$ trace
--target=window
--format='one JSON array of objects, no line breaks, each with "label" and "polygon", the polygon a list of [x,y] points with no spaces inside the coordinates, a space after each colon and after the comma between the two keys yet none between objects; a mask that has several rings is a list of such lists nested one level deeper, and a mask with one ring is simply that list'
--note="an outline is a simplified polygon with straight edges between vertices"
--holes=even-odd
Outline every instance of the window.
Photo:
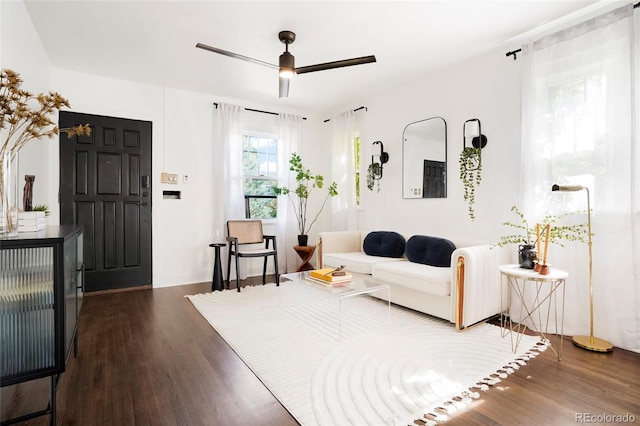
[{"label": "window", "polygon": [[277,186],[277,139],[258,135],[244,135],[243,140],[242,162],[243,166],[243,181],[245,204],[245,218],[260,219],[272,219],[277,217],[277,198],[271,187]]}]

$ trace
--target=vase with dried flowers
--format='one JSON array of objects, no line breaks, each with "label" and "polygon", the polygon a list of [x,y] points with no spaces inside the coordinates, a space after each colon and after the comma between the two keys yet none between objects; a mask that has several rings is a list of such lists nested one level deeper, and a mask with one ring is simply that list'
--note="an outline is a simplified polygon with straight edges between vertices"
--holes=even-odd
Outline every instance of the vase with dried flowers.
[{"label": "vase with dried flowers", "polygon": [[88,124],[68,128],[58,129],[50,116],[64,107],[70,108],[69,101],[56,92],[42,93],[35,95],[28,91],[21,88],[23,81],[19,73],[9,69],[1,69],[0,74],[0,212],[0,234],[9,235],[17,233],[18,196],[17,183],[17,160],[19,151],[31,140],[46,137],[50,139],[61,133],[67,133],[69,138],[78,135],[90,135],[91,129]]}]

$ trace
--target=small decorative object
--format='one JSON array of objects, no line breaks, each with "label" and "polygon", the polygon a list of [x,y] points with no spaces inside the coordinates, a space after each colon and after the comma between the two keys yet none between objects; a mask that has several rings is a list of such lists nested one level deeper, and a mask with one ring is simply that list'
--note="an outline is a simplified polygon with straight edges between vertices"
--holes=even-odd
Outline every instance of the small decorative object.
[{"label": "small decorative object", "polygon": [[[540,230],[540,225],[538,222],[536,225],[536,235],[537,253],[541,253]],[[536,258],[536,262],[534,268],[534,272],[540,272],[541,264],[537,260]]]},{"label": "small decorative object", "polygon": [[383,173],[383,164],[387,163],[389,159],[388,153],[384,151],[383,143],[380,141],[375,141],[372,145],[372,159],[367,171],[367,186],[369,190],[373,190],[374,184],[375,182],[377,185],[377,193],[380,189],[379,181],[382,179]]},{"label": "small decorative object", "polygon": [[45,216],[47,216],[50,214],[49,207],[46,205],[42,204],[33,205],[31,211],[40,211],[45,213]]},{"label": "small decorative object", "polygon": [[11,235],[17,232],[16,221],[18,206],[17,182],[10,172],[11,168],[17,171],[17,156],[21,148],[31,140],[45,137],[52,138],[62,132],[66,132],[69,138],[75,135],[89,135],[91,130],[88,124],[76,126],[71,128],[58,129],[49,116],[64,107],[70,108],[70,103],[57,92],[42,93],[35,95],[21,88],[22,80],[17,72],[4,68],[0,72],[0,128],[2,135],[0,142],[0,217],[1,233]]},{"label": "small decorative object", "polygon": [[573,343],[584,349],[599,352],[609,352],[613,350],[613,345],[607,341],[594,336],[594,320],[593,316],[594,310],[593,291],[592,250],[591,214],[589,188],[579,185],[560,185],[554,184],[551,191],[576,191],[585,190],[587,195],[588,231],[587,230],[588,240],[589,266],[589,282],[590,304],[590,336],[573,336]]},{"label": "small decorative object", "polygon": [[534,245],[530,244],[524,244],[518,246],[518,254],[519,264],[521,268],[528,269],[534,269],[534,265],[537,260],[537,253],[534,247]]},{"label": "small decorative object", "polygon": [[25,175],[25,185],[23,191],[23,211],[32,211],[33,186],[35,178],[35,175]]},{"label": "small decorative object", "polygon": [[548,247],[550,239],[550,224],[546,224],[545,238],[544,253],[541,266],[539,272],[542,275],[548,275],[550,271],[550,269],[547,262],[548,256]]},{"label": "small decorative object", "polygon": [[[460,155],[460,178],[464,187],[464,199],[468,204],[468,211],[471,219],[475,221],[475,187],[480,185],[482,168],[481,155],[481,151],[487,144],[487,137],[481,133],[481,124],[479,119],[475,118],[464,121],[463,127],[463,149]],[[471,146],[466,146],[467,137],[471,137]],[[466,123],[470,123],[468,130]]]},{"label": "small decorative object", "polygon": [[[292,204],[298,224],[298,245],[303,246],[307,245],[308,233],[324,208],[328,198],[338,195],[336,182],[332,182],[327,189],[327,193],[321,206],[311,222],[308,224],[307,213],[307,205],[309,197],[315,189],[322,189],[324,186],[324,177],[320,175],[312,175],[310,170],[303,165],[301,158],[297,153],[292,153],[289,161],[290,167],[290,171],[295,172],[296,187],[292,190],[286,187],[273,187],[274,193],[278,195],[287,195]],[[297,200],[294,199],[293,194],[297,195]]]}]

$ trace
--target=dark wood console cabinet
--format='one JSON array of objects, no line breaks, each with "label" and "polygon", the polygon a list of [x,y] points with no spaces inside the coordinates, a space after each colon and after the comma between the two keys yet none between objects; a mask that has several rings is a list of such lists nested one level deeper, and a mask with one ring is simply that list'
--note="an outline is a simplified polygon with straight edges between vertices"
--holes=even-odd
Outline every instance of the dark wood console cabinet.
[{"label": "dark wood console cabinet", "polygon": [[0,357],[0,386],[3,387],[50,376],[50,401],[47,409],[15,418],[1,421],[2,425],[14,424],[35,417],[50,414],[51,424],[55,424],[55,391],[59,375],[64,372],[72,344],[77,356],[77,324],[82,303],[84,280],[83,251],[83,228],[75,225],[49,226],[40,232],[20,234],[16,237],[0,238],[0,345],[2,349]]}]

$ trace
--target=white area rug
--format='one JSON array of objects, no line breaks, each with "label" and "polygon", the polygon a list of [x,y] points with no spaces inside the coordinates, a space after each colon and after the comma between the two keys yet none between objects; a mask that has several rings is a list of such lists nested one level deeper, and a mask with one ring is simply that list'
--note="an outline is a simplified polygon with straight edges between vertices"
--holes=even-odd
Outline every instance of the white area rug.
[{"label": "white area rug", "polygon": [[286,281],[277,287],[273,284],[243,288],[241,294],[234,290],[187,296],[203,316],[227,342],[297,420],[303,425],[392,425],[409,424],[419,418],[430,424],[447,419],[446,414],[463,407],[479,395],[477,390],[486,390],[543,350],[536,337],[523,336],[517,353],[513,354],[509,337],[501,338],[500,327],[484,324],[459,333],[452,324],[409,310],[393,306],[389,320],[387,303],[368,296],[360,296],[342,301],[342,334],[340,339],[339,302],[337,297],[314,285]]}]

